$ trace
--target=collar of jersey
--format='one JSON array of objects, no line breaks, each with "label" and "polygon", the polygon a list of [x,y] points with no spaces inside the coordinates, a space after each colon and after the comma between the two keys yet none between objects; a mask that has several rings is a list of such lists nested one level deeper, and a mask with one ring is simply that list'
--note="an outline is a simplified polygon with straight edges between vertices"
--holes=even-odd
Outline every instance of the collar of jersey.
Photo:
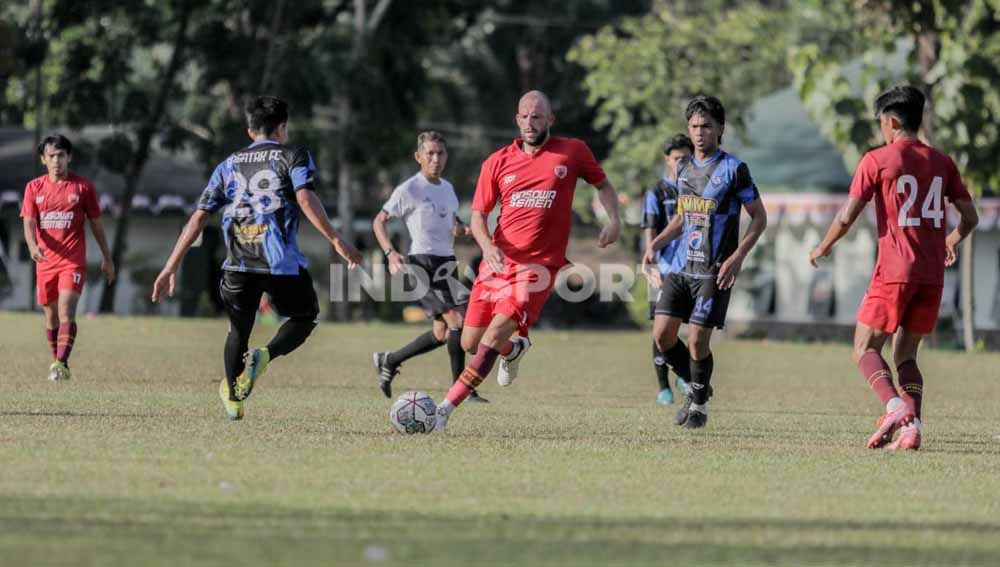
[{"label": "collar of jersey", "polygon": [[422,172],[423,171],[418,171],[416,175],[423,181],[425,185],[429,185],[431,186],[438,187],[442,185],[443,178],[441,177],[438,178],[438,183],[436,184],[430,181],[426,177]]},{"label": "collar of jersey", "polygon": [[523,150],[523,138],[519,137],[514,140],[513,144],[516,150],[529,158],[533,158],[543,151],[546,150],[549,143],[553,137],[550,133],[547,139],[543,143],[533,154],[529,154]]},{"label": "collar of jersey", "polygon": [[263,140],[261,140],[254,142],[249,146],[247,147],[251,148],[264,144],[278,144],[278,142],[273,140],[267,139]]},{"label": "collar of jersey", "polygon": [[722,156],[723,151],[721,149],[717,149],[717,151],[709,158],[705,162],[700,162],[696,158],[692,156],[692,163],[697,167],[703,167],[712,163]]}]

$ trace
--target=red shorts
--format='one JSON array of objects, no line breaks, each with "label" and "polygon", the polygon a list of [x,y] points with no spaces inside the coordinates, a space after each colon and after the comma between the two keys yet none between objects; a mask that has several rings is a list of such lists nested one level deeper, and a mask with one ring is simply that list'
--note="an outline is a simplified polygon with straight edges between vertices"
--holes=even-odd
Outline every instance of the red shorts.
[{"label": "red shorts", "polygon": [[934,330],[942,298],[943,286],[937,285],[910,283],[885,283],[877,279],[873,279],[858,311],[857,321],[870,327],[894,334],[899,327],[915,333],[928,334]]},{"label": "red shorts", "polygon": [[86,272],[85,268],[79,266],[66,265],[52,268],[36,266],[37,283],[36,296],[38,305],[47,305],[58,299],[59,292],[72,290],[78,293],[82,293]]},{"label": "red shorts", "polygon": [[485,261],[481,263],[479,274],[472,288],[463,324],[472,327],[488,327],[495,314],[503,314],[517,321],[519,325],[519,334],[526,337],[528,329],[538,318],[544,304],[552,291],[559,267],[520,264],[505,259],[505,269],[503,273],[492,272]]}]

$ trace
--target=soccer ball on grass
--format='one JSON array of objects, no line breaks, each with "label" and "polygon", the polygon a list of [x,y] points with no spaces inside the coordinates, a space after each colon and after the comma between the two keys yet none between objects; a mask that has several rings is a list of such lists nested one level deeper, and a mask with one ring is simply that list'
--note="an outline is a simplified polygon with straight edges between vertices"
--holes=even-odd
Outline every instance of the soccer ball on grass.
[{"label": "soccer ball on grass", "polygon": [[426,393],[421,391],[410,391],[403,394],[394,402],[389,412],[390,421],[397,431],[403,434],[430,433],[434,430],[436,419],[436,405],[432,398]]}]

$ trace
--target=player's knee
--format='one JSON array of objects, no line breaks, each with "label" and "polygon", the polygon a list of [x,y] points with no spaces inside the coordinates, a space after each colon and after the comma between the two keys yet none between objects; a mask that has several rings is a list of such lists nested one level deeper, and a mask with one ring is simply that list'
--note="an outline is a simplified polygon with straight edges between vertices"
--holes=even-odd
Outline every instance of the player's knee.
[{"label": "player's knee", "polygon": [[711,354],[710,345],[710,336],[705,336],[705,334],[700,332],[694,332],[690,334],[689,341],[689,349],[693,358],[697,360],[702,360],[706,358]]},{"label": "player's knee", "polygon": [[859,364],[861,359],[867,354],[871,352],[878,352],[878,351],[865,345],[855,345],[853,352],[853,360],[855,365]]},{"label": "player's knee", "polygon": [[469,354],[475,355],[477,351],[478,347],[478,339],[470,335],[463,333],[461,340],[461,345],[463,350]]}]

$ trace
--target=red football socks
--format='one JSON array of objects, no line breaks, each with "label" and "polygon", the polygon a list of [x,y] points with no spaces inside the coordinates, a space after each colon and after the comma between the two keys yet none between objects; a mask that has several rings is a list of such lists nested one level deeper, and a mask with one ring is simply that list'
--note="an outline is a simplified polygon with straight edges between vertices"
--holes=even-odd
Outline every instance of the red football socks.
[{"label": "red football socks", "polygon": [[902,391],[902,397],[914,412],[917,418],[921,418],[921,406],[922,398],[923,378],[915,360],[908,360],[900,364],[897,369],[900,388]]},{"label": "red football socks", "polygon": [[898,393],[893,385],[891,372],[886,362],[878,352],[867,352],[860,359],[858,363],[859,369],[869,385],[878,396],[884,405],[894,397],[898,397]]},{"label": "red football socks", "polygon": [[77,331],[77,327],[76,323],[60,323],[58,330],[56,359],[65,364],[70,356],[74,344]]},{"label": "red football socks", "polygon": [[49,345],[52,353],[53,359],[57,359],[57,348],[58,332],[58,328],[48,329],[47,327],[46,333]]},{"label": "red football socks", "polygon": [[477,352],[447,393],[446,399],[455,406],[460,405],[482,382],[492,369],[500,352],[480,343]]}]

